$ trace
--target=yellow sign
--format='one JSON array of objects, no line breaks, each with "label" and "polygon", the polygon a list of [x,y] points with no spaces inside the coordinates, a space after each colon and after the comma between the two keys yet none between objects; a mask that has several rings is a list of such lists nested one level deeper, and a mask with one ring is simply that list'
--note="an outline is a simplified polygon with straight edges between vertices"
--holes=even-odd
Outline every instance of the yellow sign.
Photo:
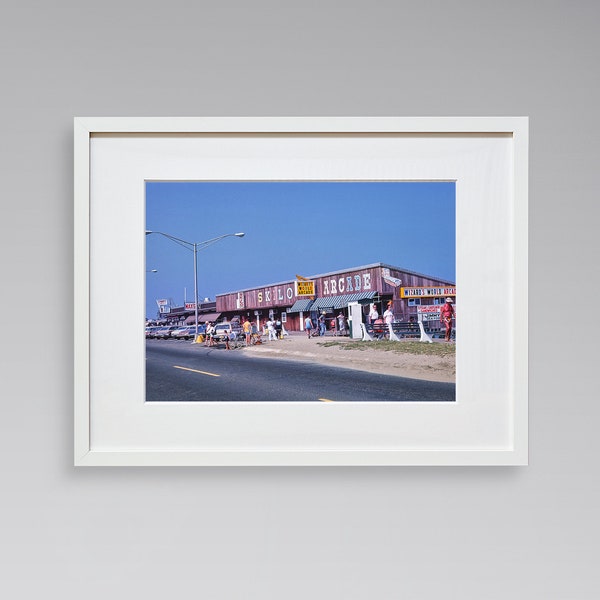
[{"label": "yellow sign", "polygon": [[456,296],[456,287],[401,287],[400,292],[400,298],[438,297],[447,296]]},{"label": "yellow sign", "polygon": [[296,290],[296,296],[315,296],[315,281],[297,281],[293,283],[295,283]]}]

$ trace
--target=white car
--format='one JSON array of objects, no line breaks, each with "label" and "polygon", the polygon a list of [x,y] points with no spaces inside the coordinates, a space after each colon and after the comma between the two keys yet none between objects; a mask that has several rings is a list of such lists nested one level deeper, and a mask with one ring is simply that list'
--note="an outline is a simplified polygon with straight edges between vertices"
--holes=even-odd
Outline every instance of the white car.
[{"label": "white car", "polygon": [[[182,339],[189,340],[194,339],[195,335],[195,325],[188,325],[172,332],[171,337],[174,339]],[[206,328],[203,324],[199,324],[198,329],[198,334],[205,334]]]},{"label": "white car", "polygon": [[167,326],[163,327],[160,327],[155,331],[154,336],[157,339],[168,339],[171,337],[171,333],[177,328],[174,326]]},{"label": "white car", "polygon": [[[190,334],[190,327],[188,326],[184,326],[176,329],[171,332],[171,336],[169,336],[173,339],[189,339],[188,337]],[[193,336],[193,331],[192,329],[191,333]]]},{"label": "white car", "polygon": [[225,323],[220,323],[215,326],[215,330],[213,336],[216,339],[220,341],[224,341],[228,338],[231,340],[237,338],[240,334],[242,330],[238,323],[227,322]]}]

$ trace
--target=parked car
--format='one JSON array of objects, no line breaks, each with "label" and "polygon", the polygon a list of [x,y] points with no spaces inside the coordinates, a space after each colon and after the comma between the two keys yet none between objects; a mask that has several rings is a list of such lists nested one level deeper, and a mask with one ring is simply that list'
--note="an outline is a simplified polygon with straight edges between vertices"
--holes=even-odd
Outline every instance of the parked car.
[{"label": "parked car", "polygon": [[[183,339],[187,340],[194,339],[195,335],[195,325],[190,325],[177,329],[170,334],[173,339]],[[205,325],[199,323],[198,328],[198,334],[204,334],[206,330]]]},{"label": "parked car", "polygon": [[170,337],[173,339],[186,339],[190,329],[189,326],[180,326],[182,327],[178,327],[171,332]]},{"label": "parked car", "polygon": [[169,339],[171,336],[172,331],[173,331],[178,327],[174,326],[164,326],[166,327],[161,327],[155,332],[154,337],[157,339]]},{"label": "parked car", "polygon": [[220,323],[215,326],[214,338],[220,341],[224,341],[228,338],[231,339],[231,333],[235,334],[234,338],[240,335],[242,329],[238,322],[223,322],[225,323]]},{"label": "parked car", "polygon": [[145,330],[145,336],[147,339],[151,339],[155,338],[156,334],[156,332],[161,328],[158,326],[147,326]]}]

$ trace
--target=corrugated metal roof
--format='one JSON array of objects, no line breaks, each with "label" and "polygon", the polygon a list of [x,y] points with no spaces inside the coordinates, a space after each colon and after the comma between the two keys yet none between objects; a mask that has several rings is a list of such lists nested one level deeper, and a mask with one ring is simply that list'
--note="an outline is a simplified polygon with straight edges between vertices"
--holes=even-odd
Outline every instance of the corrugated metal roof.
[{"label": "corrugated metal roof", "polygon": [[378,291],[370,291],[368,292],[363,292],[354,294],[346,295],[346,303],[355,302],[360,302],[364,300],[371,300],[378,295]]},{"label": "corrugated metal roof", "polygon": [[377,291],[371,291],[367,292],[363,292],[354,294],[336,296],[322,297],[316,299],[310,308],[310,310],[318,310],[326,308],[340,309],[346,307],[351,302],[361,302],[365,300],[371,300],[377,295]]},{"label": "corrugated metal roof", "polygon": [[303,312],[309,310],[313,302],[313,299],[307,298],[297,300],[291,308],[287,309],[287,313],[296,312]]}]

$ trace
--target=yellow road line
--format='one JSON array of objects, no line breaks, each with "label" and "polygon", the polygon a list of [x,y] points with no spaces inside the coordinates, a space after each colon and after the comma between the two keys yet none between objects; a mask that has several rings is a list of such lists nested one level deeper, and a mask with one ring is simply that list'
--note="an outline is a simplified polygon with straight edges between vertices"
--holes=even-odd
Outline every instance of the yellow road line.
[{"label": "yellow road line", "polygon": [[174,368],[193,372],[209,376],[216,377],[220,377],[220,375],[208,372],[198,370],[179,366],[174,365]]},{"label": "yellow road line", "polygon": [[329,402],[330,403],[335,401],[329,399],[323,398],[319,398],[319,401],[325,402]]}]

